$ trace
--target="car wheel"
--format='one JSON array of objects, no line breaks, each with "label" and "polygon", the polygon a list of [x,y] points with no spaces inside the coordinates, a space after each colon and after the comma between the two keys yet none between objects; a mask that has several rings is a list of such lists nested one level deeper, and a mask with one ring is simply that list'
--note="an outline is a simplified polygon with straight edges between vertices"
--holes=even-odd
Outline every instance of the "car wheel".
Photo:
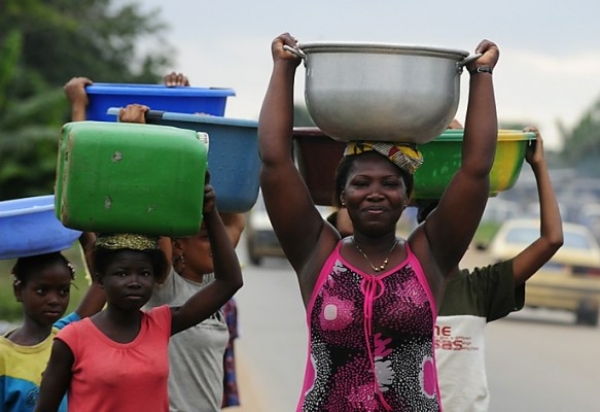
[{"label": "car wheel", "polygon": [[254,255],[250,255],[250,260],[252,264],[256,266],[260,266],[261,264],[262,259],[259,257]]},{"label": "car wheel", "polygon": [[588,325],[594,327],[598,325],[599,313],[599,309],[598,302],[591,299],[587,299],[580,302],[576,312],[576,323],[582,325]]},{"label": "car wheel", "polygon": [[255,251],[254,242],[249,240],[247,243],[247,246],[248,256],[251,263],[256,266],[260,266],[262,259]]}]

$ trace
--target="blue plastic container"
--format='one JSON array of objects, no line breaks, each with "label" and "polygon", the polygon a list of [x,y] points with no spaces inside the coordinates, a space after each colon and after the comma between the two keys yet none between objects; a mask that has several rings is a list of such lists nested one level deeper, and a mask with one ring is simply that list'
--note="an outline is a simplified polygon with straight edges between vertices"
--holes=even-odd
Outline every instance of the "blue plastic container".
[{"label": "blue plastic container", "polygon": [[[207,133],[210,139],[208,155],[208,169],[210,173],[210,182],[214,188],[217,196],[217,204],[219,212],[242,213],[250,210],[257,200],[259,185],[260,160],[258,152],[257,121],[236,119],[212,116],[152,111],[147,114],[147,123],[178,127]],[[118,116],[119,108],[112,108],[107,112],[113,116]]]},{"label": "blue plastic container", "polygon": [[59,251],[67,249],[80,237],[82,232],[65,228],[56,217],[54,211],[54,195],[47,195],[0,202],[0,259],[11,259]]},{"label": "blue plastic container", "polygon": [[88,120],[105,121],[115,121],[114,116],[107,116],[107,109],[111,107],[123,107],[135,103],[148,105],[151,109],[191,114],[198,113],[203,113],[215,116],[223,116],[225,111],[227,97],[235,96],[235,90],[228,88],[169,87],[162,85],[137,84],[96,83],[86,87],[89,101],[86,114]]}]

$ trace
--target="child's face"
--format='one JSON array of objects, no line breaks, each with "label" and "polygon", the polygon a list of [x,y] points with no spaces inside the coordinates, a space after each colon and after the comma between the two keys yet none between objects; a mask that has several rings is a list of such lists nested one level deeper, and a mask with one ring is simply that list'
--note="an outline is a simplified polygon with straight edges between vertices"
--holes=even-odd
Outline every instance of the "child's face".
[{"label": "child's face", "polygon": [[68,267],[63,263],[58,262],[47,266],[38,272],[29,275],[25,282],[15,287],[15,293],[17,300],[23,304],[25,315],[33,319],[36,323],[46,326],[51,325],[63,316],[68,306],[70,298],[71,273]]},{"label": "child's face", "polygon": [[118,253],[113,260],[107,267],[101,279],[102,284],[105,290],[108,302],[124,310],[139,310],[150,298],[155,281],[155,271],[151,261],[147,255],[141,252],[129,250],[125,250]]}]

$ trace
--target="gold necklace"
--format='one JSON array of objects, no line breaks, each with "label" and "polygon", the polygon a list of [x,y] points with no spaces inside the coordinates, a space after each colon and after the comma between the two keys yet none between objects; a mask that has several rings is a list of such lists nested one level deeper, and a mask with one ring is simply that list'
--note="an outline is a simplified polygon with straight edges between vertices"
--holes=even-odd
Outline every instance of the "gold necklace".
[{"label": "gold necklace", "polygon": [[371,261],[367,255],[360,247],[354,237],[353,235],[352,237],[352,241],[355,247],[364,257],[371,267],[373,271],[377,273],[383,271],[389,262],[389,258],[391,254],[395,248],[398,242],[398,238],[395,238],[391,248],[382,264],[381,265],[377,267],[373,265]]}]

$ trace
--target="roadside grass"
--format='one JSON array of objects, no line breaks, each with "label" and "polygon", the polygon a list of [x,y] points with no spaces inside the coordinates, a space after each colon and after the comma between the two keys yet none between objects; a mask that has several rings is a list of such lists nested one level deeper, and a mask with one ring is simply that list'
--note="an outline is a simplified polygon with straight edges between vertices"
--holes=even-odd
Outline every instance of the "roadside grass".
[{"label": "roadside grass", "polygon": [[[10,322],[18,323],[22,317],[22,311],[21,304],[16,301],[13,292],[13,279],[10,272],[16,260],[0,260],[0,320],[4,320]],[[76,278],[71,288],[71,294],[70,303],[65,315],[75,310],[81,299],[88,289],[88,282],[85,277],[86,273],[85,265],[79,244],[75,243],[70,249],[64,251],[63,253],[71,262],[75,266]]]},{"label": "roadside grass", "polygon": [[485,222],[485,221],[481,223],[476,232],[473,239],[473,243],[479,248],[487,248],[496,233],[500,227],[502,223],[494,222]]}]

